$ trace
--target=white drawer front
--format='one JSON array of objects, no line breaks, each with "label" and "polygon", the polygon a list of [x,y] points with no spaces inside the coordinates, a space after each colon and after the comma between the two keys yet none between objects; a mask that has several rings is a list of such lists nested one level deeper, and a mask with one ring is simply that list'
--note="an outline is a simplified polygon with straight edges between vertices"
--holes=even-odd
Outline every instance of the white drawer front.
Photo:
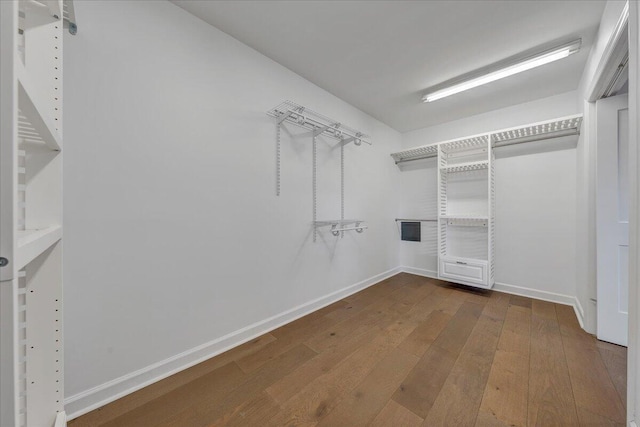
[{"label": "white drawer front", "polygon": [[440,268],[440,276],[443,278],[447,278],[453,281],[460,281],[480,284],[486,286],[487,282],[487,266],[485,263],[452,259],[441,259]]}]

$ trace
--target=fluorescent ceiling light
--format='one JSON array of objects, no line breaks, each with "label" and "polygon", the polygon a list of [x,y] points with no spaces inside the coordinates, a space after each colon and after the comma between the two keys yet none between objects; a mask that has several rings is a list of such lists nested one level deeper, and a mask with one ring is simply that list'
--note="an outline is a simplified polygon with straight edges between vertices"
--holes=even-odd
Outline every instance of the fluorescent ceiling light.
[{"label": "fluorescent ceiling light", "polygon": [[474,88],[497,80],[547,64],[566,57],[579,51],[581,46],[581,38],[576,41],[560,46],[529,56],[504,63],[497,69],[469,79],[464,80],[441,89],[426,94],[422,97],[423,102],[430,102]]}]

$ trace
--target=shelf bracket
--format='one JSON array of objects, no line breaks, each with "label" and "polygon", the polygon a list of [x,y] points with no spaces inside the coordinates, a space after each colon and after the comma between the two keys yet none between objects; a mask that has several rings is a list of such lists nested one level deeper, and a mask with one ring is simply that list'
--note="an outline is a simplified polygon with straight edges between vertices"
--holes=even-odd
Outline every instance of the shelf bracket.
[{"label": "shelf bracket", "polygon": [[73,0],[63,0],[63,9],[62,13],[63,21],[64,28],[68,28],[69,33],[76,36],[78,29],[75,17],[75,12],[74,7]]},{"label": "shelf bracket", "polygon": [[289,110],[289,111],[282,113],[277,119],[277,124],[279,125],[285,120],[293,114],[293,111]]},{"label": "shelf bracket", "polygon": [[57,20],[59,20],[60,19],[62,14],[60,9],[59,2],[55,0],[46,0],[44,2],[49,10],[49,14]]},{"label": "shelf bracket", "polygon": [[315,138],[325,132],[326,130],[331,128],[331,126],[324,126],[319,128],[318,128],[313,131],[313,138]]}]

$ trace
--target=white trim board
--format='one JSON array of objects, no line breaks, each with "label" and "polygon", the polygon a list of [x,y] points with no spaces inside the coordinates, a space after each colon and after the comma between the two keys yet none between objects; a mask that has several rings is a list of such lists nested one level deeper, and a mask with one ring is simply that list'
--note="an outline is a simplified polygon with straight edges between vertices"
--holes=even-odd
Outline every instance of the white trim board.
[{"label": "white trim board", "polygon": [[[544,291],[496,282],[492,290],[509,294],[527,297],[540,300],[566,305],[572,306],[576,315],[578,321],[582,329],[584,329],[584,311],[578,299],[574,296],[567,295]],[[437,279],[437,272],[430,270],[405,266],[401,266],[400,271],[407,273]]]},{"label": "white trim board", "polygon": [[430,270],[423,269],[419,268],[405,266],[401,267],[400,266],[401,272],[407,273],[425,277],[436,279],[438,279],[437,272]]},{"label": "white trim board", "polygon": [[71,420],[163,379],[256,338],[279,327],[311,313],[395,275],[403,271],[397,267],[347,287],[293,308],[281,313],[228,334],[224,336],[171,357],[69,397],[65,401],[65,408],[68,420]]}]

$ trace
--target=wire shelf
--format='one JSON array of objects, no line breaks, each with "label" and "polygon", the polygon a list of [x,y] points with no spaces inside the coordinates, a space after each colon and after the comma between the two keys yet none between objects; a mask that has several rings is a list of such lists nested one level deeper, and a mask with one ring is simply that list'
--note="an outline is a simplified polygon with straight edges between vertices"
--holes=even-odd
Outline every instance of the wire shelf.
[{"label": "wire shelf", "polygon": [[440,148],[444,154],[449,154],[462,151],[466,151],[485,148],[488,147],[489,139],[489,135],[484,135],[480,136],[477,136],[460,139],[447,142],[440,144]]},{"label": "wire shelf", "polygon": [[467,172],[488,169],[489,163],[488,161],[481,161],[477,162],[471,162],[448,166],[440,171],[450,173]]},{"label": "wire shelf", "polygon": [[284,122],[292,124],[322,135],[345,142],[346,140],[353,141],[357,146],[363,142],[372,145],[368,140],[369,136],[360,131],[345,125],[335,120],[307,108],[303,106],[287,100],[267,112],[268,115],[277,119],[280,123]]},{"label": "wire shelf", "polygon": [[583,117],[579,115],[530,125],[516,128],[509,129],[497,132],[493,134],[494,143],[502,143],[525,138],[538,137],[538,139],[545,139],[557,133],[566,133],[566,131],[572,131],[572,134],[578,134],[580,129]]},{"label": "wire shelf", "polygon": [[391,156],[394,160],[396,164],[403,162],[428,158],[435,157],[437,156],[437,145],[427,145],[408,150],[392,153]]},{"label": "wire shelf", "polygon": [[485,216],[462,216],[446,215],[440,217],[447,225],[452,226],[477,227],[488,227],[489,218]]},{"label": "wire shelf", "polygon": [[455,157],[462,152],[481,152],[487,149],[490,141],[496,147],[519,143],[579,134],[583,118],[581,114],[557,119],[500,130],[484,134],[448,141],[416,147],[391,154],[396,164],[409,161],[438,156],[438,146],[441,151],[442,155]]}]

